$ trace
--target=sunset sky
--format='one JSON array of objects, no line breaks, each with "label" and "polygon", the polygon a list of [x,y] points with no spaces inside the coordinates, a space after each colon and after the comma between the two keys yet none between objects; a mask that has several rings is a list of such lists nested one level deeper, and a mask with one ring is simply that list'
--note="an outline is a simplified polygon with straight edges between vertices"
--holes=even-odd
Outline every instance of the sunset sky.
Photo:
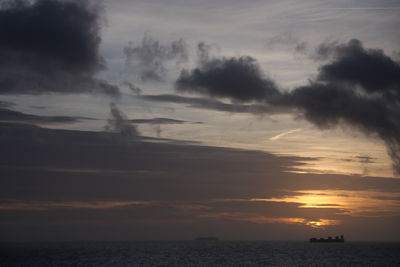
[{"label": "sunset sky", "polygon": [[217,236],[222,239],[293,240],[342,235],[351,240],[400,240],[400,50],[400,2],[396,0],[367,1],[355,0],[248,0],[115,0],[93,1],[57,0],[5,0],[0,2],[0,241],[141,240],[171,240],[192,239],[199,236]]}]

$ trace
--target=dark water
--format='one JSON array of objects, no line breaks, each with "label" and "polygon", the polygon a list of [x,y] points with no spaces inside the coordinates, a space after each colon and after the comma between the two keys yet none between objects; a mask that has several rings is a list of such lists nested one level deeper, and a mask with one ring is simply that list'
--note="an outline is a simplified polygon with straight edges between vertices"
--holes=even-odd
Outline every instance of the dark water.
[{"label": "dark water", "polygon": [[0,244],[0,266],[104,266],[250,266],[400,266],[400,243],[384,243],[350,242],[342,244],[314,244],[302,242],[240,241],[135,241],[131,242],[87,242],[65,243],[28,243]]}]

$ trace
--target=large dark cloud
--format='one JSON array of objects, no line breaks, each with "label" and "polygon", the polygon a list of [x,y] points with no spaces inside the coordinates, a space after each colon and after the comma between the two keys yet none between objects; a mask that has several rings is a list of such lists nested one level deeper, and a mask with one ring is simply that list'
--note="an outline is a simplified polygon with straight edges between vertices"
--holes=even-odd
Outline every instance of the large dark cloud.
[{"label": "large dark cloud", "polygon": [[290,92],[280,92],[270,79],[266,79],[253,59],[246,57],[224,59],[210,59],[191,71],[184,71],[175,83],[178,91],[194,92],[219,97],[229,98],[233,101],[255,101],[273,107],[286,110],[290,109],[299,111],[309,121],[322,128],[333,127],[343,123],[356,128],[372,136],[379,136],[385,143],[393,162],[394,172],[400,173],[400,64],[387,56],[379,49],[365,49],[359,40],[352,40],[345,44],[335,43],[323,44],[317,50],[319,58],[331,60],[320,68],[317,77],[307,85],[296,88]]},{"label": "large dark cloud", "polygon": [[270,79],[265,77],[255,59],[245,56],[234,58],[214,58],[207,60],[201,60],[199,66],[191,71],[183,70],[176,82],[176,87],[178,91],[185,92],[198,92],[212,96],[219,97],[227,97],[239,101],[255,101],[278,95],[279,92],[274,82]]},{"label": "large dark cloud", "polygon": [[363,89],[369,93],[376,92],[399,97],[400,73],[400,64],[384,54],[383,50],[377,49],[365,49],[359,40],[354,39],[345,44],[329,43],[321,44],[318,49],[318,55],[334,57],[332,62],[321,67],[318,80],[331,83],[348,83],[354,85],[360,85]]},{"label": "large dark cloud", "polygon": [[35,94],[47,92],[101,92],[114,95],[118,93],[118,88],[105,82],[94,79],[93,75],[105,67],[105,62],[99,54],[100,35],[100,19],[101,9],[99,5],[84,1],[39,0],[33,1],[9,0],[2,3],[0,9],[0,93],[9,93],[13,94],[24,93],[30,93]]},{"label": "large dark cloud", "polygon": [[365,49],[359,40],[352,40],[345,44],[321,46],[319,50],[321,55],[331,54],[332,61],[322,66],[316,80],[308,85],[298,88],[286,96],[287,104],[300,108],[308,120],[321,127],[330,127],[342,122],[355,127],[368,134],[377,135],[383,140],[393,161],[393,166],[396,173],[400,173],[400,64],[384,54],[382,50],[376,49]]}]

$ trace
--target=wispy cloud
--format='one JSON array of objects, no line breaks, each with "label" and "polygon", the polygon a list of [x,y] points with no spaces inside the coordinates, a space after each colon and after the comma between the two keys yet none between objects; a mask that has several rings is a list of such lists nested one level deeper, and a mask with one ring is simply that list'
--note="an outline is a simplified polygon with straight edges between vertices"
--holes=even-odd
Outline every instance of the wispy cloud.
[{"label": "wispy cloud", "polygon": [[270,138],[269,139],[269,140],[274,141],[275,141],[285,136],[293,133],[302,131],[302,128],[297,128],[299,129],[294,129],[283,132]]},{"label": "wispy cloud", "polygon": [[322,7],[320,8],[308,8],[311,10],[348,10],[399,10],[400,8],[400,7]]}]

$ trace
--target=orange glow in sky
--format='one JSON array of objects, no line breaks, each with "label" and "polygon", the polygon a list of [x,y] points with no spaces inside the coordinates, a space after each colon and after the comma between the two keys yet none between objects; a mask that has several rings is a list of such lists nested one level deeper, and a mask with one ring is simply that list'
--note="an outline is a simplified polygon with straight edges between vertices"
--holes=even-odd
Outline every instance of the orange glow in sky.
[{"label": "orange glow in sky", "polygon": [[300,204],[299,208],[326,208],[339,209],[341,214],[356,216],[362,216],[369,217],[380,216],[387,214],[395,213],[400,211],[400,193],[389,192],[369,191],[341,190],[301,190],[297,191],[291,191],[291,194],[278,198],[255,198],[249,201],[281,202],[290,203],[298,203]]}]

